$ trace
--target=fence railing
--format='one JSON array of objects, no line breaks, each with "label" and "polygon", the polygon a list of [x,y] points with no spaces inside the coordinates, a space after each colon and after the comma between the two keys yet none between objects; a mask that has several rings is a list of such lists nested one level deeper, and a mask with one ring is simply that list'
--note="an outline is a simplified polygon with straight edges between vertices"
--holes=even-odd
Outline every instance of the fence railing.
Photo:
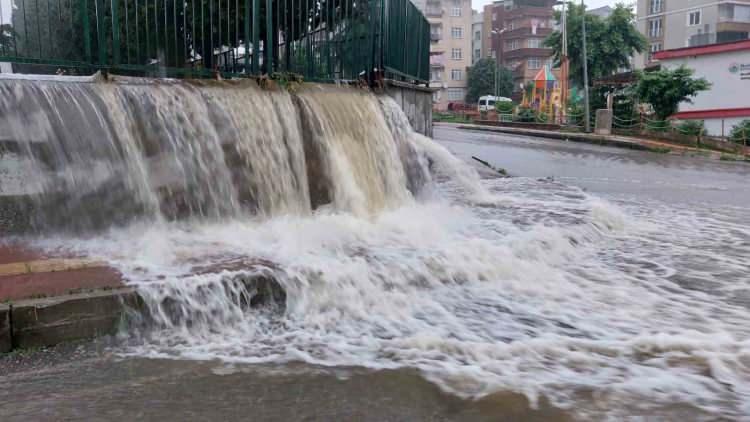
[{"label": "fence railing", "polygon": [[427,83],[429,78],[429,23],[409,0],[8,0],[0,2],[0,62],[9,62],[22,71],[30,65],[84,73],[94,69],[108,69],[120,72],[161,76],[211,76],[217,73],[230,77],[292,72],[313,80],[339,80],[372,79],[385,76],[417,83]]}]

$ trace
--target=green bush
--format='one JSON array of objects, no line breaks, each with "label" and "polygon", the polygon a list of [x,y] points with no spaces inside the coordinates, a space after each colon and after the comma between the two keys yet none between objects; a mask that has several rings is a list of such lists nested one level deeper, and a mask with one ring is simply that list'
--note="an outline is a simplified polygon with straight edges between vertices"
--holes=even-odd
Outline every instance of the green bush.
[{"label": "green bush", "polygon": [[676,128],[677,132],[683,135],[693,136],[697,136],[702,135],[705,131],[704,126],[704,122],[701,120],[687,120],[680,123]]},{"label": "green bush", "polygon": [[516,120],[522,122],[536,122],[536,113],[534,109],[529,107],[520,107],[516,116]]},{"label": "green bush", "polygon": [[742,121],[733,127],[730,136],[730,140],[737,143],[745,145],[750,145],[750,118]]},{"label": "green bush", "polygon": [[583,105],[580,100],[576,102],[570,102],[567,106],[567,124],[575,126],[584,126],[584,118],[585,110]]},{"label": "green bush", "polygon": [[514,103],[511,101],[499,101],[495,103],[495,107],[497,112],[503,114],[512,114],[515,107]]},{"label": "green bush", "polygon": [[547,123],[548,121],[548,117],[547,113],[543,112],[539,112],[536,117],[536,122],[541,123]]}]

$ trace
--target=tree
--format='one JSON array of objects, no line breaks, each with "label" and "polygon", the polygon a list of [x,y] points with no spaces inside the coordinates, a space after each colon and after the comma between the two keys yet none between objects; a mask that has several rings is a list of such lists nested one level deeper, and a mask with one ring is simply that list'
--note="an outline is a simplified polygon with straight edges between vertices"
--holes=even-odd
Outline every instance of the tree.
[{"label": "tree", "polygon": [[0,54],[5,55],[11,55],[10,51],[15,48],[15,32],[13,27],[9,24],[2,24],[0,21]]},{"label": "tree", "polygon": [[701,91],[709,89],[711,85],[705,78],[692,79],[693,71],[683,65],[673,70],[665,69],[649,72],[640,73],[636,92],[642,102],[649,103],[652,107],[658,119],[664,120],[676,112],[681,102],[692,103],[691,97],[695,96]]},{"label": "tree", "polygon": [[[617,4],[609,17],[603,19],[598,16],[586,14],[587,48],[589,77],[590,83],[599,78],[616,73],[619,69],[629,67],[630,59],[634,53],[642,53],[647,47],[647,42],[644,36],[638,32],[634,24],[635,18],[632,7],[621,4]],[[570,79],[579,86],[583,86],[582,18],[585,8],[573,2],[568,2],[567,8],[568,54],[570,69]],[[555,60],[559,63],[562,50],[562,35],[560,31],[554,31],[545,41],[545,45],[553,49]],[[561,12],[556,12],[557,24],[561,25]]]},{"label": "tree", "polygon": [[750,144],[750,119],[745,119],[737,124],[732,128],[730,136],[730,140],[739,144],[747,145]]},{"label": "tree", "polygon": [[513,81],[512,72],[508,69],[503,67],[497,69],[495,60],[491,58],[479,59],[468,71],[467,82],[468,87],[465,101],[470,104],[476,103],[481,96],[488,95],[494,95],[495,91],[495,77],[498,78],[497,84],[499,96],[511,96],[513,89]]}]

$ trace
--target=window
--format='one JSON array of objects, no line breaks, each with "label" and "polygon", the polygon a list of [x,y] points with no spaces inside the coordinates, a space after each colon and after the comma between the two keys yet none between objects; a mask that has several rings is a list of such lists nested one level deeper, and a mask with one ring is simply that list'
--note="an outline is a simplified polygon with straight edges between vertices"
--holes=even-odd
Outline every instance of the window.
[{"label": "window", "polygon": [[477,41],[481,41],[481,31],[476,31],[474,35],[474,39]]},{"label": "window", "polygon": [[451,56],[453,60],[462,60],[462,50],[459,48],[454,48],[453,47]]},{"label": "window", "polygon": [[497,13],[495,12],[493,12],[492,16],[492,20],[495,21],[497,20]]},{"label": "window", "polygon": [[464,93],[463,89],[459,88],[448,88],[447,91],[447,97],[449,101],[459,101],[464,99]]},{"label": "window", "polygon": [[512,40],[506,41],[505,46],[505,50],[508,51],[515,50],[520,48],[520,44],[519,40],[515,39],[517,40]]},{"label": "window", "polygon": [[530,48],[540,48],[541,46],[541,39],[537,38],[531,38],[527,40],[527,47]]},{"label": "window", "polygon": [[650,51],[648,55],[648,60],[649,62],[653,61],[653,53],[663,50],[662,43],[652,43],[650,46]]},{"label": "window", "polygon": [[475,61],[481,58],[481,50],[479,49],[475,49],[474,52],[474,61]]},{"label": "window", "polygon": [[461,8],[459,7],[452,7],[450,16],[455,17],[460,17],[461,15]]},{"label": "window", "polygon": [[700,25],[701,23],[701,12],[702,11],[698,10],[697,11],[693,11],[688,13],[688,24],[689,26],[693,26]]},{"label": "window", "polygon": [[462,79],[462,70],[458,69],[452,69],[451,72],[451,80],[456,81],[461,81]]},{"label": "window", "polygon": [[440,70],[432,70],[431,73],[430,80],[433,81],[442,81],[442,71]]},{"label": "window", "polygon": [[463,38],[463,28],[461,27],[452,27],[451,30],[451,34],[453,39],[459,39]]},{"label": "window", "polygon": [[527,68],[530,69],[540,69],[542,66],[542,60],[539,58],[529,58],[527,62]]},{"label": "window", "polygon": [[661,35],[662,22],[661,19],[654,19],[648,21],[648,33],[651,38],[660,37]]},{"label": "window", "polygon": [[663,2],[663,0],[651,0],[651,4],[650,11],[651,14],[654,14],[662,12]]},{"label": "window", "polygon": [[516,29],[516,24],[514,20],[511,20],[506,22],[506,27],[508,31]]}]

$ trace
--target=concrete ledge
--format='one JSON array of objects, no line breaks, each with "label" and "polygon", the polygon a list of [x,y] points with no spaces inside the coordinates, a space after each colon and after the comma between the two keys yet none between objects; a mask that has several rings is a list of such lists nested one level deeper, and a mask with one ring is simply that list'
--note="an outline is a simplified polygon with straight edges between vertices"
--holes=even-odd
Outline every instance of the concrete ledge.
[{"label": "concrete ledge", "polygon": [[106,267],[107,263],[86,259],[42,259],[23,262],[19,262],[4,264],[0,264],[0,276],[4,276],[17,275],[31,273],[65,271],[101,267]]},{"label": "concrete ledge", "polygon": [[[116,289],[38,299],[19,301],[10,306],[10,316],[12,348],[24,348],[50,346],[66,341],[84,339],[114,333],[122,320],[126,307],[139,308],[140,301],[133,289],[127,288]],[[3,343],[2,325],[0,325],[0,347]]]},{"label": "concrete ledge", "polygon": [[11,324],[11,309],[9,305],[0,304],[0,353],[5,353],[11,351],[12,347],[12,340],[11,333],[12,329]]},{"label": "concrete ledge", "polygon": [[509,127],[488,126],[476,125],[458,125],[459,129],[484,131],[532,136],[544,138],[567,140],[568,141],[610,146],[649,151],[656,149],[633,140],[621,138],[621,137],[569,132],[552,131],[532,129],[525,129]]}]

